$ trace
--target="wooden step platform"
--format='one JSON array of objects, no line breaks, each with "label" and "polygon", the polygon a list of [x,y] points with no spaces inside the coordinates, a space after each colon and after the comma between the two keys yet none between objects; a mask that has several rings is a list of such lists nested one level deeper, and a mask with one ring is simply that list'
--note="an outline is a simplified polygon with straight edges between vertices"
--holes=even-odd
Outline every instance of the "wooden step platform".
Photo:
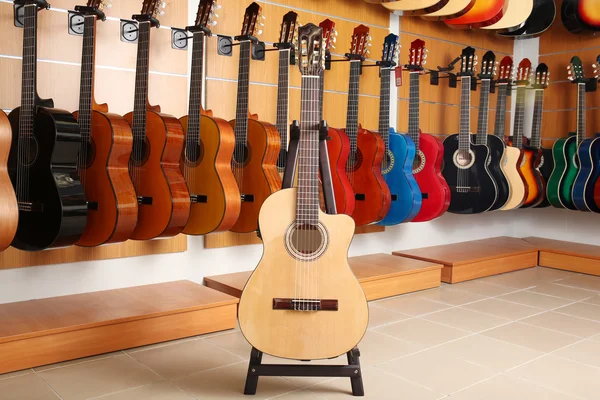
[{"label": "wooden step platform", "polygon": [[[349,265],[361,284],[368,300],[373,300],[431,288],[439,287],[442,267],[440,263],[434,263],[386,254],[375,254],[349,258]],[[240,297],[244,286],[251,275],[251,271],[242,272],[208,277],[204,278],[206,286],[233,296]]]},{"label": "wooden step platform", "polygon": [[393,252],[394,255],[443,264],[442,277],[442,282],[455,283],[532,267],[538,265],[538,250],[536,246],[521,239],[509,237],[498,237],[486,239],[436,246]]},{"label": "wooden step platform", "polygon": [[541,266],[559,269],[600,276],[600,246],[591,245],[536,237],[527,237],[523,239],[533,245],[538,247],[539,253],[539,265]]},{"label": "wooden step platform", "polygon": [[158,284],[12,303],[0,305],[0,374],[43,365],[207,333],[234,328],[236,324],[236,316],[238,299],[190,281],[177,281]]}]

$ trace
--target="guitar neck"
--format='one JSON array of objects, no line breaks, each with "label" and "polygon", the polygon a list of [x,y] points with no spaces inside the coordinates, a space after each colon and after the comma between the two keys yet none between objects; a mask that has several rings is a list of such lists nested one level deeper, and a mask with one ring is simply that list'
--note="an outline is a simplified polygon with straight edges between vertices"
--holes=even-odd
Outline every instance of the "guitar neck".
[{"label": "guitar neck", "polygon": [[144,141],[146,136],[146,115],[148,99],[148,86],[149,64],[149,54],[150,32],[151,26],[150,22],[139,21],[139,30],[137,56],[136,73],[136,82],[134,96],[134,105],[132,129],[134,140],[139,141]]},{"label": "guitar neck", "polygon": [[489,109],[489,105],[490,89],[491,83],[490,79],[481,79],[480,102],[478,120],[478,124],[476,138],[476,144],[487,144],[488,127]]},{"label": "guitar neck", "polygon": [[508,89],[508,84],[504,83],[500,83],[497,88],[498,92],[497,97],[496,116],[494,134],[496,136],[503,140],[505,136],[505,127],[506,105],[506,101]]},{"label": "guitar neck", "polygon": [[245,148],[247,141],[248,120],[249,82],[250,55],[251,49],[251,40],[240,42],[240,54],[238,76],[238,88],[236,110],[235,128],[234,128],[236,144],[236,150]]},{"label": "guitar neck", "polygon": [[585,83],[578,83],[578,92],[577,115],[577,144],[581,143],[585,139],[586,133],[586,108]]},{"label": "guitar neck", "polygon": [[463,76],[461,79],[461,93],[460,116],[459,145],[459,150],[470,150],[470,107],[471,85],[471,76]]},{"label": "guitar neck", "polygon": [[531,140],[531,145],[536,148],[541,148],[541,129],[543,112],[544,90],[542,89],[535,89],[535,96],[532,127]]},{"label": "guitar neck", "polygon": [[193,155],[190,153],[196,149],[196,145],[200,143],[200,123],[202,99],[203,81],[204,47],[205,33],[201,31],[194,33],[193,40],[190,87],[187,131],[185,147],[187,155],[190,157]]},{"label": "guitar neck", "polygon": [[323,70],[320,74],[319,85],[319,112],[320,120],[323,120],[323,108],[324,88],[324,72]]},{"label": "guitar neck", "polygon": [[390,109],[390,80],[391,68],[381,68],[380,73],[380,99],[379,122],[378,130],[380,135],[384,141],[386,152],[389,147]]},{"label": "guitar neck", "polygon": [[319,125],[320,121],[319,110],[319,76],[302,76],[302,83],[301,97],[300,132],[298,166],[298,180],[296,212],[296,220],[298,225],[310,225],[314,226],[318,224],[318,214],[320,209],[319,190]]},{"label": "guitar neck", "polygon": [[289,128],[288,124],[289,112],[289,81],[290,49],[279,49],[279,61],[278,84],[277,104],[276,121],[276,127],[280,135],[281,149],[286,151],[288,147],[288,142]]},{"label": "guitar neck", "polygon": [[517,93],[515,109],[514,125],[513,140],[513,147],[517,148],[522,149],[523,145],[524,123],[525,97],[527,88],[523,86],[519,86],[517,89]]},{"label": "guitar neck", "polygon": [[419,149],[420,119],[420,84],[419,80],[420,76],[420,72],[412,72],[408,75],[410,76],[409,91],[409,110],[408,133],[411,138],[414,142],[417,153]]},{"label": "guitar neck", "polygon": [[351,60],[350,63],[349,89],[348,96],[347,119],[346,126],[346,133],[350,141],[350,150],[352,153],[356,152],[357,146],[358,120],[359,89],[360,72],[361,66],[361,61],[357,60]]},{"label": "guitar neck", "polygon": [[91,116],[93,104],[94,76],[96,32],[96,16],[92,15],[84,15],[84,26],[81,67],[80,90],[80,94],[78,116],[78,121],[81,134],[81,141],[83,145],[91,141]]},{"label": "guitar neck", "polygon": [[33,120],[36,97],[36,84],[37,76],[36,71],[37,67],[36,63],[37,55],[37,6],[34,4],[29,4],[24,7],[24,26],[23,41],[21,106],[19,118],[19,136],[31,136],[33,133]]}]

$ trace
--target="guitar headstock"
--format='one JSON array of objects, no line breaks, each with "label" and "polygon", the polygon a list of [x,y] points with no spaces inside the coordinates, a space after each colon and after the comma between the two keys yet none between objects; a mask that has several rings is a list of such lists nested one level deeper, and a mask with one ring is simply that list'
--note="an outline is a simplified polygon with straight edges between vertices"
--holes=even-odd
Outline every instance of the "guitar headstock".
[{"label": "guitar headstock", "polygon": [[549,78],[550,74],[548,66],[544,63],[540,63],[536,69],[533,87],[536,89],[546,89],[549,84]]},{"label": "guitar headstock", "polygon": [[382,50],[381,67],[389,67],[397,65],[400,48],[399,39],[397,35],[391,33],[385,37],[383,46]]},{"label": "guitar headstock", "polygon": [[460,72],[457,74],[460,76],[474,76],[475,67],[477,64],[477,57],[475,54],[475,49],[469,46],[463,49],[460,57],[461,59],[461,63]]},{"label": "guitar headstock", "polygon": [[318,76],[325,70],[325,49],[322,32],[322,28],[310,23],[303,26],[298,29],[298,44],[297,42],[299,58],[298,66],[300,71],[303,76]]},{"label": "guitar headstock", "polygon": [[577,56],[573,56],[571,60],[569,66],[567,67],[568,71],[568,78],[571,82],[576,83],[585,83],[585,79],[583,67],[581,59]]},{"label": "guitar headstock", "polygon": [[112,0],[88,0],[85,6],[75,6],[75,11],[82,15],[86,16],[90,16],[94,15],[98,19],[103,21],[107,18],[102,10],[112,7]]},{"label": "guitar headstock", "polygon": [[532,73],[532,63],[528,58],[524,58],[519,64],[517,71],[517,76],[516,80],[518,85],[526,85],[530,80]]},{"label": "guitar headstock", "polygon": [[262,31],[259,27],[263,27],[265,18],[262,14],[262,9],[255,1],[246,8],[245,12],[240,36],[245,37],[256,37],[261,35]]},{"label": "guitar headstock", "polygon": [[492,51],[488,51],[483,55],[481,69],[479,74],[479,78],[483,80],[491,80],[495,77],[497,64],[495,55]]},{"label": "guitar headstock", "polygon": [[335,49],[335,43],[337,39],[338,34],[335,28],[335,22],[328,19],[326,19],[319,24],[323,31],[323,36],[324,46],[325,50],[329,50],[330,48]]},{"label": "guitar headstock", "polygon": [[425,42],[420,39],[416,39],[411,43],[411,47],[409,53],[409,62],[406,67],[411,71],[422,71],[423,67],[426,63],[427,54],[427,50],[425,47]]},{"label": "guitar headstock", "polygon": [[167,3],[161,0],[143,0],[142,8],[140,14],[134,15],[133,19],[141,22],[145,21],[150,22],[152,26],[159,26],[160,24],[157,17],[165,14],[165,10]]},{"label": "guitar headstock", "polygon": [[217,4],[215,0],[200,0],[199,3],[195,21],[193,26],[186,29],[191,30],[199,30],[203,31],[208,34],[212,33],[211,32],[209,27],[217,25],[217,21],[218,15],[215,11],[221,8],[221,5]]},{"label": "guitar headstock", "polygon": [[292,11],[290,11],[284,15],[281,25],[279,41],[276,45],[287,47],[293,46],[296,35],[297,28],[299,27],[298,14]]},{"label": "guitar headstock", "polygon": [[513,75],[513,59],[509,56],[505,56],[501,61],[499,65],[498,83],[510,83],[512,79]]},{"label": "guitar headstock", "polygon": [[369,27],[362,25],[358,25],[354,30],[352,37],[350,49],[349,54],[349,58],[358,58],[363,59],[367,57],[370,53],[369,49],[367,48],[371,46],[370,40],[372,40],[369,34]]}]

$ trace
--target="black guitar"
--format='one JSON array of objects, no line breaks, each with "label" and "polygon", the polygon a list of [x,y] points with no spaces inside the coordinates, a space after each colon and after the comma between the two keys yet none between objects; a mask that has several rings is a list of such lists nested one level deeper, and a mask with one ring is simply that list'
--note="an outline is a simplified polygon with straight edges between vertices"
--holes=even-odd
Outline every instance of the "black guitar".
[{"label": "black guitar", "polygon": [[556,7],[555,0],[534,0],[532,12],[526,21],[522,26],[518,26],[513,29],[509,29],[506,31],[500,31],[496,33],[499,36],[506,38],[517,39],[522,40],[522,39],[538,37],[539,36],[551,27],[556,17],[557,10]]},{"label": "black guitar", "polygon": [[461,81],[460,130],[458,134],[451,135],[444,140],[444,167],[442,172],[451,190],[451,200],[448,212],[463,214],[472,214],[484,212],[492,208],[496,202],[497,194],[496,185],[489,172],[487,165],[490,152],[487,146],[483,144],[472,144],[470,130],[470,105],[471,85],[474,73],[474,67],[476,60],[475,49],[470,46],[462,50],[461,59],[461,68],[459,74]]},{"label": "black guitar", "polygon": [[490,173],[496,185],[497,191],[497,197],[495,202],[490,211],[497,210],[503,207],[508,201],[510,194],[510,188],[509,183],[501,167],[505,150],[505,142],[497,136],[488,134],[489,99],[491,83],[496,71],[496,57],[493,52],[489,51],[483,56],[481,70],[479,75],[480,81],[480,103],[478,121],[478,127],[474,142],[478,145],[485,145],[489,148],[490,156],[488,167]]},{"label": "black guitar", "polygon": [[37,94],[36,83],[37,12],[50,7],[46,0],[15,0],[16,26],[24,26],[22,69],[22,91],[21,106],[13,110],[9,115],[13,136],[8,162],[9,173],[17,198],[19,210],[19,221],[16,236],[11,245],[19,249],[33,251],[47,248],[71,245],[79,239],[85,228],[88,210],[83,188],[79,180],[77,164],[80,145],[80,132],[78,123],[70,112],[53,108],[53,100],[41,100]]}]

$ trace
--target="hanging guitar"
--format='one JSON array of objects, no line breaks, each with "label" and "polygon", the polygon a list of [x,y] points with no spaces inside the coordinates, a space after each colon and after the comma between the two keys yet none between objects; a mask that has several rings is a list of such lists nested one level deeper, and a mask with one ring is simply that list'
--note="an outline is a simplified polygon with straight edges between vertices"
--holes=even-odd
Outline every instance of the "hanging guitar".
[{"label": "hanging guitar", "polygon": [[600,6],[597,0],[563,0],[561,11],[561,16],[563,24],[571,33],[580,34],[593,34],[600,31],[600,14],[598,11]]},{"label": "hanging guitar", "polygon": [[441,8],[435,12],[429,13],[423,16],[422,18],[433,21],[441,21],[458,18],[468,13],[472,9],[475,4],[477,0],[450,0]]},{"label": "hanging guitar", "polygon": [[471,214],[480,213],[488,210],[495,204],[497,193],[495,183],[488,170],[487,164],[489,156],[489,150],[486,145],[471,144],[470,121],[470,109],[471,81],[476,63],[475,49],[470,46],[462,50],[460,71],[457,75],[461,77],[460,132],[447,137],[444,141],[444,163],[443,174],[451,189],[451,198],[449,212],[461,214]]},{"label": "hanging guitar", "polygon": [[472,8],[465,14],[457,18],[445,20],[445,22],[449,27],[467,29],[480,28],[492,25],[498,22],[504,16],[511,1],[522,1],[520,0],[476,0],[476,1]]},{"label": "hanging guitar", "polygon": [[232,164],[232,169],[241,193],[242,202],[240,216],[231,230],[235,232],[244,233],[252,232],[258,230],[258,214],[263,203],[269,195],[281,188],[281,178],[277,170],[277,160],[280,150],[279,135],[275,126],[268,123],[259,121],[254,117],[249,117],[248,99],[250,59],[252,43],[257,40],[254,36],[259,30],[258,18],[263,18],[260,5],[253,3],[246,8],[241,33],[236,39],[240,41],[240,51],[236,113],[236,119],[229,122],[234,128],[236,142]]},{"label": "hanging guitar", "polygon": [[544,91],[548,86],[550,73],[548,67],[545,63],[540,63],[536,69],[534,84],[533,85],[535,93],[531,139],[531,147],[542,150],[542,155],[538,168],[542,176],[544,184],[543,201],[537,206],[538,208],[551,206],[546,197],[546,185],[554,168],[552,154],[552,149],[542,147],[542,137],[541,132],[543,112]]},{"label": "hanging guitar", "polygon": [[[387,226],[412,221],[420,210],[422,203],[422,196],[421,191],[413,175],[413,164],[416,152],[415,143],[411,136],[398,134],[390,125],[389,117],[390,109],[390,77],[396,64],[399,50],[399,37],[394,34],[389,34],[384,41],[382,57],[380,64],[380,99],[379,134],[383,139],[385,147],[385,156],[381,167],[382,173],[391,193],[391,204],[388,213],[378,224]],[[416,116],[411,113],[412,118]]]},{"label": "hanging guitar", "polygon": [[361,287],[348,265],[347,254],[354,231],[354,222],[347,215],[329,215],[322,212],[319,205],[319,129],[321,122],[319,115],[319,85],[320,75],[324,68],[325,52],[321,28],[310,23],[299,28],[298,43],[299,67],[302,75],[301,90],[300,132],[297,188],[284,189],[270,196],[264,203],[259,216],[260,229],[264,245],[263,257],[244,288],[240,300],[238,313],[240,328],[245,338],[259,351],[284,358],[307,360],[331,358],[347,352],[356,346],[366,331],[368,320],[368,306]]},{"label": "hanging guitar", "polygon": [[37,251],[52,247],[72,245],[80,238],[85,228],[88,211],[83,188],[80,182],[78,172],[78,157],[80,142],[80,131],[76,120],[70,112],[53,108],[53,101],[39,99],[36,85],[37,47],[37,25],[38,11],[49,8],[49,4],[43,0],[16,0],[15,5],[15,12],[22,15],[24,29],[23,42],[21,106],[13,110],[9,115],[13,135],[8,162],[8,170],[18,202],[19,214],[18,228],[12,245],[21,250]]},{"label": "hanging guitar", "polygon": [[2,251],[10,245],[16,233],[18,224],[19,210],[16,198],[7,169],[7,161],[10,150],[12,138],[12,133],[10,123],[5,113],[0,110],[0,227],[0,251]]},{"label": "hanging guitar", "polygon": [[160,112],[160,106],[148,106],[148,85],[150,34],[153,27],[159,27],[159,22],[156,18],[160,11],[161,3],[157,0],[144,0],[141,13],[132,17],[138,24],[138,38],[134,111],[123,116],[132,125],[133,139],[133,147],[129,163],[130,175],[135,188],[139,206],[138,221],[130,239],[147,240],[161,236],[166,237],[181,233],[187,223],[190,213],[190,194],[179,166],[183,145],[183,130],[180,122],[174,117]]},{"label": "hanging guitar", "polygon": [[205,39],[212,34],[208,26],[214,23],[214,0],[200,0],[194,25],[187,27],[187,31],[192,32],[193,38],[189,107],[188,115],[180,118],[185,136],[180,166],[189,190],[191,203],[190,217],[182,233],[193,235],[201,235],[216,231],[227,231],[234,225],[239,216],[241,205],[240,193],[231,169],[231,164],[235,143],[235,137],[232,127],[225,120],[214,117],[210,111],[206,112],[202,109],[204,54]]},{"label": "hanging guitar", "polygon": [[501,37],[515,39],[536,38],[551,27],[556,17],[556,7],[555,0],[534,0],[533,7],[531,13],[523,25],[496,32],[497,35]]},{"label": "hanging guitar", "polygon": [[82,236],[75,244],[89,247],[111,242],[119,242],[128,240],[136,225],[138,214],[138,207],[136,195],[128,170],[128,164],[131,153],[133,140],[130,126],[124,118],[115,114],[109,114],[107,104],[100,105],[95,102],[94,95],[96,22],[106,20],[101,8],[106,4],[100,0],[89,0],[86,6],[76,6],[76,10],[83,19],[83,37],[79,110],[74,114],[78,121],[81,134],[81,144],[79,160],[79,173],[88,203],[88,216],[86,228]]}]

